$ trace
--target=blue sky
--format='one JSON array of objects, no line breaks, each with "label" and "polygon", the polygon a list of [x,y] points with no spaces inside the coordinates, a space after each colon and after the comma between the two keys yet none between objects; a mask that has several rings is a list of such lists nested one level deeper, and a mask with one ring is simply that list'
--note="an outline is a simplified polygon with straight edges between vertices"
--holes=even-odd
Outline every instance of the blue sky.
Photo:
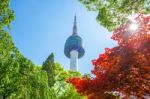
[{"label": "blue sky", "polygon": [[70,61],[64,54],[64,45],[67,38],[69,36],[72,34],[73,20],[75,13],[77,16],[77,21],[78,33],[83,39],[85,47],[85,54],[79,61],[79,71],[84,74],[85,73],[90,73],[93,68],[91,61],[92,60],[98,57],[100,53],[103,53],[105,48],[107,47],[111,48],[114,46],[116,46],[116,42],[112,41],[110,38],[112,34],[107,31],[104,27],[100,26],[96,20],[97,13],[88,11],[87,10],[83,4],[82,4],[77,0],[12,0],[11,3],[11,8],[14,10],[16,19],[15,20],[12,24],[11,34],[15,43],[15,44],[23,55],[29,59],[33,61],[33,63],[38,65],[42,65],[43,61],[45,61],[49,54],[52,52],[55,54],[55,61],[61,64],[65,69],[69,69]]}]

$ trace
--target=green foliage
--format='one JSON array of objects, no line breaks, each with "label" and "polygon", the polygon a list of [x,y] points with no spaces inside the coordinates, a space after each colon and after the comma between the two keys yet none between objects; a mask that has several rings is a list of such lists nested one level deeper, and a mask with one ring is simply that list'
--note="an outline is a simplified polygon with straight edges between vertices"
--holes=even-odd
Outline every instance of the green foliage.
[{"label": "green foliage", "polygon": [[14,13],[13,12],[9,7],[10,0],[0,0],[0,74],[1,72],[0,79],[0,99],[39,99],[51,99],[50,91],[48,85],[47,81],[47,77],[46,73],[41,70],[42,69],[36,66],[29,60],[21,55],[21,54],[15,46],[11,37],[4,29],[5,25],[6,26],[10,28],[10,24],[12,20],[13,22],[14,17]]},{"label": "green foliage", "polygon": [[85,97],[83,97],[78,94],[73,86],[67,83],[66,82],[67,79],[71,77],[79,77],[82,75],[78,72],[72,71],[65,71],[61,65],[57,63],[54,63],[54,57],[53,52],[46,60],[43,64],[42,68],[45,72],[46,71],[48,78],[48,84],[50,85],[49,88],[50,86],[50,91],[52,94],[52,99],[85,99]]},{"label": "green foliage", "polygon": [[143,13],[150,13],[150,0],[80,0],[88,9],[94,11],[98,12],[97,20],[100,24],[101,25],[105,27],[110,31],[114,30],[115,29],[119,26],[126,22],[129,15],[130,15],[142,12]]},{"label": "green foliage", "polygon": [[[17,99],[15,98],[22,99],[51,99],[51,95],[50,92],[48,85],[47,81],[48,83],[47,75],[46,73],[42,71],[40,67],[34,66],[32,70],[31,72],[30,70],[31,73],[23,77],[23,75],[20,79],[19,86],[20,87],[18,92],[16,93],[14,94],[16,94],[15,97],[11,98],[14,99],[14,98]],[[27,71],[29,71],[28,69]]]},{"label": "green foliage", "polygon": [[55,86],[54,85],[55,81],[54,76],[55,78],[55,67],[54,58],[54,54],[52,53],[46,60],[43,64],[42,67],[42,69],[46,71],[48,76],[48,81],[49,87]]},{"label": "green foliage", "polygon": [[56,63],[55,66],[56,66],[55,71],[55,81],[56,81],[54,85],[53,89],[55,96],[54,94],[54,99],[85,99],[85,97],[80,96],[76,91],[74,87],[70,84],[69,84],[65,81],[71,77],[81,77],[81,74],[79,72],[73,71],[66,71],[62,68],[60,64]]},{"label": "green foliage", "polygon": [[9,6],[10,2],[10,0],[0,0],[0,29],[1,31],[3,27],[6,26],[9,28],[10,28],[10,24],[14,19],[14,14],[13,10],[11,10]]},{"label": "green foliage", "polygon": [[19,65],[17,61],[18,61],[19,53],[16,48],[15,48],[11,38],[9,34],[6,31],[2,30],[0,32],[0,39],[1,37],[0,42],[0,73],[1,71],[0,80],[0,96],[1,96],[5,99],[5,97],[7,97],[11,95],[11,93],[15,92],[17,89],[17,83],[14,82],[17,82],[18,78],[17,79],[17,74],[19,70]]},{"label": "green foliage", "polygon": [[0,31],[0,71],[1,72],[0,79],[0,97],[4,99],[8,99],[6,98],[13,99],[39,99],[37,98],[42,99],[40,98],[47,99],[51,99],[50,91],[48,85],[47,74],[41,70],[42,69],[36,66],[29,60],[21,55],[17,49],[14,45],[12,39],[8,33],[6,31],[2,30],[3,31]]}]

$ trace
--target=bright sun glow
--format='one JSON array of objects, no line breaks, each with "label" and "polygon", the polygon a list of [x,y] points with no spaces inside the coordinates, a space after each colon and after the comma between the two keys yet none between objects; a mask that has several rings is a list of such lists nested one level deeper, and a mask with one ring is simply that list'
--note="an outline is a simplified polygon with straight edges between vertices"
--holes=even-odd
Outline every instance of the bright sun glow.
[{"label": "bright sun glow", "polygon": [[138,30],[139,26],[139,24],[140,23],[136,22],[135,17],[138,15],[134,14],[136,15],[132,15],[128,16],[129,21],[131,22],[128,27],[127,31],[130,33],[133,33]]},{"label": "bright sun glow", "polygon": [[131,32],[135,32],[138,28],[138,23],[131,23],[129,26],[129,31]]}]

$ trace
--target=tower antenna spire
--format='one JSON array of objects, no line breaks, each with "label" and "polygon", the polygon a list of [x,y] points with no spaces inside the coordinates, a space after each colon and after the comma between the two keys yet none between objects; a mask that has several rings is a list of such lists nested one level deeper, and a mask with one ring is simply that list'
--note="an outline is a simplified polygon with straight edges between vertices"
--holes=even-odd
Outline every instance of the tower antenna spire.
[{"label": "tower antenna spire", "polygon": [[74,23],[73,30],[73,34],[77,34],[77,28],[76,23],[77,25],[76,19],[76,15],[75,13],[74,19]]}]

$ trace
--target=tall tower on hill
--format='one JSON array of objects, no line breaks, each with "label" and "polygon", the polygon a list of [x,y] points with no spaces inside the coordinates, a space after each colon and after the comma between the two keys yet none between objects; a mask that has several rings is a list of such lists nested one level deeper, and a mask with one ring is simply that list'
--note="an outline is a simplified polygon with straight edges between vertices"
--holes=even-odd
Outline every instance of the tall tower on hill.
[{"label": "tall tower on hill", "polygon": [[74,22],[73,31],[72,35],[67,38],[69,39],[67,39],[65,44],[64,51],[65,56],[69,58],[70,60],[70,70],[78,71],[78,59],[82,57],[83,57],[83,56],[85,52],[84,48],[83,44],[84,46],[82,38],[78,35],[77,30],[76,15],[74,18]]}]

